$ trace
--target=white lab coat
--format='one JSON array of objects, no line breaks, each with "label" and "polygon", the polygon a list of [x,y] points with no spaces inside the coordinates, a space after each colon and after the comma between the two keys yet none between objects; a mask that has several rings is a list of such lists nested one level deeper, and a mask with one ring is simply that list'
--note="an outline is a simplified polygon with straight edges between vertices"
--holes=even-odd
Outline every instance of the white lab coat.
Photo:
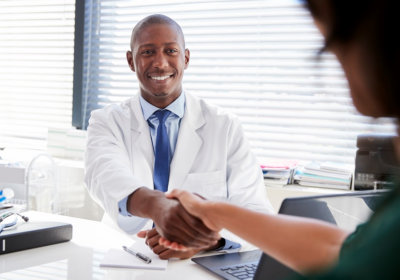
[{"label": "white lab coat", "polygon": [[[175,152],[171,161],[168,191],[179,188],[198,193],[208,199],[228,201],[240,206],[264,212],[272,212],[272,207],[267,199],[261,170],[246,140],[241,126],[237,118],[206,102],[186,93],[186,107],[184,116],[181,121]],[[120,104],[114,104],[92,112],[88,130],[88,140],[86,154],[86,172],[85,179],[89,192],[103,207],[113,221],[117,221],[118,212],[118,202],[140,187],[147,187],[153,189],[153,177],[154,153],[148,124],[143,116],[138,95]]]}]

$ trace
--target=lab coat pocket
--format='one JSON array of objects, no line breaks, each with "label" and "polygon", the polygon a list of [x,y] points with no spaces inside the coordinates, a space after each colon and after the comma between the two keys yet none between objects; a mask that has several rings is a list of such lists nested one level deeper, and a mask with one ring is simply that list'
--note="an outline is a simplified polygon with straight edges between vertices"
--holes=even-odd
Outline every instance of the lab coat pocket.
[{"label": "lab coat pocket", "polygon": [[181,187],[184,189],[191,192],[196,193],[210,200],[225,200],[227,196],[227,191],[225,175],[224,171],[212,171],[214,172],[189,173],[186,178],[184,185]]}]

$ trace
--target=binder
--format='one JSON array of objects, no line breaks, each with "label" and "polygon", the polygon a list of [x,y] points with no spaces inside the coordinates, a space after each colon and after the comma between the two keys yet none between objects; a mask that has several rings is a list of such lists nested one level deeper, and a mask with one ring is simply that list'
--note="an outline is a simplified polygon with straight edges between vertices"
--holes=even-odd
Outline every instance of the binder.
[{"label": "binder", "polygon": [[21,224],[19,224],[16,228],[3,231],[0,235],[0,255],[13,252],[49,245],[55,244],[68,241],[72,239],[72,225],[67,223],[57,222],[44,222],[34,221]]}]

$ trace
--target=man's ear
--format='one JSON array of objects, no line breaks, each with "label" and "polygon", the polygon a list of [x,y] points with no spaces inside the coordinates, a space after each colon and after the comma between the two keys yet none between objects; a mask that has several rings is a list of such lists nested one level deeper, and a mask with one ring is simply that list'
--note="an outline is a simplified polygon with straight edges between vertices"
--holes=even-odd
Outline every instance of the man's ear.
[{"label": "man's ear", "polygon": [[135,70],[133,60],[133,56],[131,51],[127,51],[126,54],[127,61],[130,69],[134,72],[135,72]]},{"label": "man's ear", "polygon": [[185,49],[185,65],[184,69],[187,69],[189,65],[190,57],[190,53],[189,49]]}]

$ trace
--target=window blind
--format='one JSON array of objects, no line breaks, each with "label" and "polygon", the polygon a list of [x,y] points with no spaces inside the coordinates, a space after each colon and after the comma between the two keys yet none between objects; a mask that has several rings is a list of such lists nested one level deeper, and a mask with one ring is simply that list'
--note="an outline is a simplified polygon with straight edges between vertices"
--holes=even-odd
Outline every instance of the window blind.
[{"label": "window blind", "polygon": [[261,163],[269,158],[292,159],[303,161],[314,160],[354,163],[357,134],[369,132],[380,133],[393,133],[392,119],[377,120],[362,116],[356,112],[352,104],[347,83],[340,66],[332,54],[324,54],[317,58],[317,52],[322,46],[322,38],[314,26],[311,18],[299,1],[281,0],[259,1],[145,1],[87,0],[85,11],[85,47],[83,91],[84,120],[82,126],[84,127],[93,109],[124,100],[138,92],[138,84],[135,74],[129,70],[125,56],[129,46],[131,30],[138,21],[150,14],[161,13],[171,17],[180,24],[184,32],[187,46],[191,52],[190,64],[184,75],[184,87],[186,91],[203,98],[239,116],[254,151]]},{"label": "window blind", "polygon": [[46,147],[47,128],[71,128],[72,102],[74,34],[75,0],[1,0],[0,6],[0,147],[39,149],[43,151]]}]

